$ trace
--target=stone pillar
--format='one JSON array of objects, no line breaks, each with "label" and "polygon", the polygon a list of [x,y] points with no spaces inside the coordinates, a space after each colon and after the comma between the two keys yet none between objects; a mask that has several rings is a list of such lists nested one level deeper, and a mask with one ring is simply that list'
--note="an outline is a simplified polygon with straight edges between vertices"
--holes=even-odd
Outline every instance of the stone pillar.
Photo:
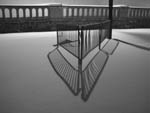
[{"label": "stone pillar", "polygon": [[120,19],[127,18],[128,18],[128,14],[129,8],[128,6],[121,6],[120,8],[119,17]]},{"label": "stone pillar", "polygon": [[[51,6],[50,9],[50,14],[51,12],[50,17],[50,18],[55,19],[59,19],[63,17],[63,10],[62,5],[57,5],[55,6]],[[67,17],[68,15],[68,7],[66,7],[67,11]]]}]

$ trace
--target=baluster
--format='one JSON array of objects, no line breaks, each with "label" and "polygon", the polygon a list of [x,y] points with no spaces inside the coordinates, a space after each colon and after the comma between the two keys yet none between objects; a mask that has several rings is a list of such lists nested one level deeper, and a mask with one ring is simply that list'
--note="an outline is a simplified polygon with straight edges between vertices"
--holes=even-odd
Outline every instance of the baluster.
[{"label": "baluster", "polygon": [[84,8],[80,8],[82,9],[82,17],[84,17]]},{"label": "baluster", "polygon": [[109,8],[107,8],[107,17],[109,17]]},{"label": "baluster", "polygon": [[106,16],[106,9],[105,7],[103,11],[105,11],[103,13],[105,18]]},{"label": "baluster", "polygon": [[97,8],[97,13],[96,14],[98,18],[99,15],[99,8]]},{"label": "baluster", "polygon": [[88,15],[90,18],[91,14],[91,8],[88,8]]},{"label": "baluster", "polygon": [[12,17],[12,11],[11,13],[12,8],[9,8],[9,15],[11,19]]},{"label": "baluster", "polygon": [[25,9],[27,9],[23,7],[22,10],[23,8],[23,18],[25,18]]},{"label": "baluster", "polygon": [[94,9],[94,16],[96,16],[96,13],[97,9],[95,7]]},{"label": "baluster", "polygon": [[80,8],[80,17],[84,16],[83,15],[83,11],[81,7]]},{"label": "baluster", "polygon": [[43,6],[42,11],[42,17],[44,17],[45,13],[44,15],[44,10],[45,8]]},{"label": "baluster", "polygon": [[144,8],[144,16],[143,16],[145,19],[146,10]]},{"label": "baluster", "polygon": [[5,15],[4,8],[2,8],[2,17],[5,18]]},{"label": "baluster", "polygon": [[145,18],[147,14],[147,10],[145,8]]},{"label": "baluster", "polygon": [[140,8],[139,11],[140,17],[142,17],[142,10]]},{"label": "baluster", "polygon": [[134,17],[136,18],[137,17],[136,10],[135,8],[134,10]]},{"label": "baluster", "polygon": [[76,9],[76,17],[78,17],[79,12],[77,7]]},{"label": "baluster", "polygon": [[116,9],[116,18],[118,18],[118,9]]},{"label": "baluster", "polygon": [[136,9],[133,9],[133,17],[136,17]]},{"label": "baluster", "polygon": [[87,17],[89,17],[89,8],[87,8]]},{"label": "baluster", "polygon": [[39,16],[38,7],[34,9],[36,9],[35,12],[36,10],[36,15],[37,19]]},{"label": "baluster", "polygon": [[28,16],[32,18],[33,17],[32,14],[32,8],[30,7],[29,9],[30,15]]},{"label": "baluster", "polygon": [[137,17],[139,17],[139,10],[137,8]]},{"label": "baluster", "polygon": [[115,17],[115,9],[113,9],[112,12],[112,16]]},{"label": "baluster", "polygon": [[149,15],[149,10],[147,8],[147,18]]},{"label": "baluster", "polygon": [[132,19],[134,16],[134,9],[132,9]]},{"label": "baluster", "polygon": [[2,9],[0,6],[0,18],[3,18]]},{"label": "baluster", "polygon": [[72,17],[74,17],[74,9],[76,8],[72,8]]},{"label": "baluster", "polygon": [[101,10],[101,17],[103,17],[103,7]]},{"label": "baluster", "polygon": [[143,16],[145,19],[145,9],[143,9]]},{"label": "baluster", "polygon": [[142,17],[144,17],[144,10],[142,8]]},{"label": "baluster", "polygon": [[149,16],[148,15],[148,12],[146,8],[145,13],[145,17]]},{"label": "baluster", "polygon": [[140,15],[141,18],[142,16],[142,11],[143,10],[139,9]]},{"label": "baluster", "polygon": [[139,19],[140,14],[139,16],[139,9],[137,9],[137,16]]},{"label": "baluster", "polygon": [[99,15],[101,18],[102,14],[102,8],[100,8],[99,11]]},{"label": "baluster", "polygon": [[69,8],[67,6],[66,13],[66,17],[69,17]]},{"label": "baluster", "polygon": [[19,8],[17,6],[16,10],[17,18],[19,18]]}]

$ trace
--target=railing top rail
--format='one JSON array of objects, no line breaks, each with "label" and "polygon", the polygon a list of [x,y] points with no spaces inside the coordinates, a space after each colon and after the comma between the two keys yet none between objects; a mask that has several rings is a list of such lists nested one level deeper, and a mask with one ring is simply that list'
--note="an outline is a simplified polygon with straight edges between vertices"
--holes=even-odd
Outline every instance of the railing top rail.
[{"label": "railing top rail", "polygon": [[105,28],[108,24],[109,26],[110,20],[105,20],[105,21],[97,23],[87,24],[79,25],[79,28],[84,30],[85,29],[94,29]]},{"label": "railing top rail", "polygon": [[[37,7],[44,6],[56,6],[71,7],[96,7],[94,8],[99,7],[105,8],[106,6],[106,8],[110,6],[106,5],[73,5],[69,4],[55,3],[45,3],[43,4],[0,4],[0,7],[32,7],[39,6]],[[150,9],[150,7],[143,7],[135,6],[121,5],[113,5],[114,8],[121,7],[135,8],[140,9]]]},{"label": "railing top rail", "polygon": [[46,3],[44,4],[0,4],[0,8],[2,6],[62,6],[62,4],[60,3]]},{"label": "railing top rail", "polygon": [[64,6],[68,7],[66,6],[71,7],[110,7],[107,5],[72,5],[66,4],[62,4],[62,6]]},{"label": "railing top rail", "polygon": [[105,21],[97,23],[85,24],[73,24],[75,25],[71,24],[57,24],[57,30],[66,30],[68,28],[71,30],[77,29],[75,30],[84,29],[97,29],[102,28],[106,25],[108,24],[109,26],[110,20],[105,20]]},{"label": "railing top rail", "polygon": [[105,20],[105,21],[97,23],[84,24],[78,25],[84,27],[89,26],[102,25],[103,25],[110,22],[110,20]]},{"label": "railing top rail", "polygon": [[133,6],[127,6],[130,8],[143,9],[150,9],[150,7],[145,7]]}]

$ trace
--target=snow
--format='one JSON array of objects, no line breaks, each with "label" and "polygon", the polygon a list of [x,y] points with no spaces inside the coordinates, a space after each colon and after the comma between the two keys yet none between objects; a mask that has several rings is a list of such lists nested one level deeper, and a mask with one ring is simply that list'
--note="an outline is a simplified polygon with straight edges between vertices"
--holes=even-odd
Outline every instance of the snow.
[{"label": "snow", "polygon": [[[63,82],[57,75],[51,66],[47,57],[47,54],[55,48],[52,45],[56,44],[56,32],[39,32],[41,33],[36,33],[2,34],[0,36],[0,112],[9,113],[75,113],[122,113],[148,113],[149,107],[149,89],[150,83],[149,85],[150,77],[149,79],[150,71],[150,51],[143,50],[120,42],[117,48],[114,53],[110,56],[101,76],[98,81],[89,99],[86,103],[81,100],[80,96],[74,96],[69,90]],[[129,30],[113,30],[113,37],[130,42],[136,44],[140,44],[149,47],[150,41],[150,29],[131,29]]]}]

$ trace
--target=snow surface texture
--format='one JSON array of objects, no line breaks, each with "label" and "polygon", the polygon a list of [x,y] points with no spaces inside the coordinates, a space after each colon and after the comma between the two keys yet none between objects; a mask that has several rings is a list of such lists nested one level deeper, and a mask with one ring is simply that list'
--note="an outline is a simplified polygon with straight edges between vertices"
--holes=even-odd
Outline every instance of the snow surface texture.
[{"label": "snow surface texture", "polygon": [[[54,44],[56,44],[56,32],[44,32],[42,33],[30,33],[8,34],[1,34],[0,37],[0,113],[148,113],[149,109],[149,96],[150,92],[149,88],[150,74],[150,52],[122,43],[120,43],[112,55],[110,56],[101,76],[98,81],[88,101],[84,103],[80,98],[73,95],[68,89],[64,83],[57,75],[50,64],[48,59],[47,54],[54,49]],[[150,33],[149,29],[136,29],[134,30],[113,30],[113,36],[116,38],[120,38],[127,41],[147,45],[149,46],[150,40],[149,41]]]}]

